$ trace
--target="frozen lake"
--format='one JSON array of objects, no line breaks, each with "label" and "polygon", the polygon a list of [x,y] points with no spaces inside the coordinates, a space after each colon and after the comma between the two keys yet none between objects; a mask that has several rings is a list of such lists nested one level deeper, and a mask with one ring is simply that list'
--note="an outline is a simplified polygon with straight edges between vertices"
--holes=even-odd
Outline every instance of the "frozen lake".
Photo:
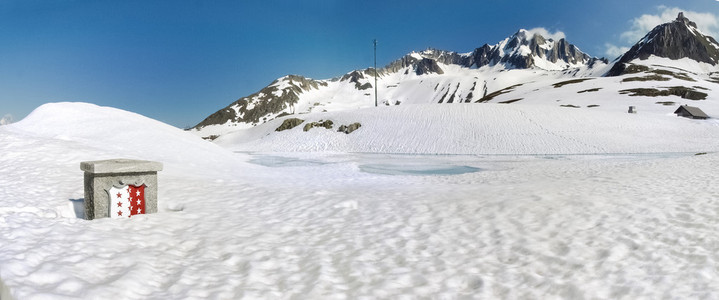
[{"label": "frozen lake", "polygon": [[353,154],[335,155],[328,157],[318,157],[284,156],[273,154],[256,154],[248,162],[269,167],[296,167],[319,166],[334,164],[355,164],[360,172],[389,175],[416,175],[420,176],[443,175],[454,175],[477,172],[483,170],[479,167],[473,166],[481,163],[477,157],[469,156],[423,155],[379,154]]},{"label": "frozen lake", "polygon": [[521,156],[513,155],[436,155],[402,154],[360,153],[336,153],[327,155],[312,153],[259,153],[237,152],[249,156],[248,162],[266,167],[277,168],[316,167],[346,164],[354,165],[359,172],[387,175],[436,176],[458,175],[477,172],[490,169],[506,168],[521,161],[562,160],[614,160],[618,161],[635,160],[642,160],[688,156],[696,155],[693,153],[663,153],[641,154],[612,154],[590,155],[525,155]]}]

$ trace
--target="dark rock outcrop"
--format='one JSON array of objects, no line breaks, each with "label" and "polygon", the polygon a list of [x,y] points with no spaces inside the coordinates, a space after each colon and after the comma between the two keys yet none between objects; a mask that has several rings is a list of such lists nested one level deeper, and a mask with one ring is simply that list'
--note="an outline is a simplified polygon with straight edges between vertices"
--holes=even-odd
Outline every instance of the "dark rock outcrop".
[{"label": "dark rock outcrop", "polygon": [[341,133],[349,134],[358,129],[361,127],[361,124],[357,122],[356,122],[349,125],[341,125],[338,130],[338,132],[343,132]]},{"label": "dark rock outcrop", "polygon": [[302,130],[306,132],[315,127],[322,127],[327,129],[331,129],[333,126],[333,121],[329,120],[323,121],[321,120],[318,122],[307,123]]},{"label": "dark rock outcrop", "polygon": [[297,118],[288,118],[283,121],[283,122],[275,131],[279,132],[282,131],[294,128],[304,122],[304,120]]},{"label": "dark rock outcrop", "polygon": [[360,83],[360,80],[365,78],[364,72],[361,72],[356,70],[352,72],[345,75],[341,77],[340,81],[348,81],[355,84],[355,88],[359,90],[364,90],[372,88],[372,84],[368,82],[364,83],[365,84]]},{"label": "dark rock outcrop", "polygon": [[681,86],[675,86],[662,89],[650,88],[636,88],[632,89],[620,90],[620,94],[627,94],[630,96],[647,96],[651,97],[666,96],[672,96],[670,95],[678,96],[685,99],[694,100],[705,100],[708,94],[700,92],[695,89]]},{"label": "dark rock outcrop", "polygon": [[[422,59],[418,58],[415,54],[409,54],[391,63],[384,68],[379,70],[379,75],[397,72],[407,67],[411,67],[416,75],[433,74],[444,74],[444,71],[440,67],[435,59],[431,56],[436,52],[432,49],[421,53]],[[451,52],[440,51],[436,51],[437,53],[441,52],[446,54]],[[428,53],[426,57],[424,53]]]},{"label": "dark rock outcrop", "polygon": [[444,74],[444,72],[440,67],[435,60],[425,58],[421,60],[416,64],[415,71],[416,75],[433,74]]}]

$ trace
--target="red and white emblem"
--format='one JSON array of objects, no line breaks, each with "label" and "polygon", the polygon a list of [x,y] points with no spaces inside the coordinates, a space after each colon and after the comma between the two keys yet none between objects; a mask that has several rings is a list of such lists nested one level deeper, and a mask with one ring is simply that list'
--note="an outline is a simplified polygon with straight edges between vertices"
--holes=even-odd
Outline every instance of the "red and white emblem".
[{"label": "red and white emblem", "polygon": [[129,218],[133,215],[141,214],[145,214],[145,194],[144,196],[145,185],[140,186],[126,185],[119,188],[113,187],[108,191],[110,198],[110,218],[121,218],[125,217]]}]

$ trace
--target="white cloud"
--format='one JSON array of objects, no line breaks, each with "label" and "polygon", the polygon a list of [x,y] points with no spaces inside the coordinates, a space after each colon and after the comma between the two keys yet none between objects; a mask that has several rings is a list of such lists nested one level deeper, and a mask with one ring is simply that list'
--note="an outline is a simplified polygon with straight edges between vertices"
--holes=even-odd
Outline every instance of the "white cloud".
[{"label": "white cloud", "polygon": [[630,48],[630,47],[617,46],[609,43],[605,43],[606,51],[605,49],[605,54],[611,59],[616,58],[622,55],[627,52]]},{"label": "white cloud", "polygon": [[553,33],[549,32],[547,29],[540,27],[536,27],[538,28],[534,28],[527,30],[530,34],[530,36],[536,34],[538,34],[547,39],[552,39],[556,41],[560,40],[561,39],[566,38],[566,35],[561,31],[557,31]]},{"label": "white cloud", "polygon": [[0,125],[7,125],[12,123],[13,121],[13,116],[9,114],[6,114],[4,117],[0,118]]},{"label": "white cloud", "polygon": [[655,15],[645,14],[632,20],[632,25],[630,30],[623,32],[620,36],[623,41],[631,44],[635,43],[655,27],[661,24],[675,20],[680,12],[684,12],[685,17],[696,23],[699,30],[706,35],[717,37],[719,32],[719,16],[706,12],[697,12],[685,10],[675,7],[658,6],[659,13]]}]

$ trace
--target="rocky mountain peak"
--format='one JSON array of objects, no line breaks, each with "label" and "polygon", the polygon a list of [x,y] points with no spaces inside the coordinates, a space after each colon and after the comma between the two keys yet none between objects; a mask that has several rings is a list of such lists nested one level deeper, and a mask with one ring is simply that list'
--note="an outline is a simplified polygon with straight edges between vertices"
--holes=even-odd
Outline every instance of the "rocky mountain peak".
[{"label": "rocky mountain peak", "polygon": [[679,13],[678,17],[673,21],[659,25],[653,29],[631,48],[631,49],[621,56],[612,68],[607,74],[607,76],[617,76],[623,74],[631,61],[636,59],[645,60],[651,56],[668,58],[673,60],[687,58],[700,62],[716,65],[719,63],[719,43],[713,38],[703,34],[697,29],[696,24],[685,17],[683,13]]},{"label": "rocky mountain peak", "polygon": [[[543,36],[538,33],[532,33],[524,29],[521,29],[508,38],[506,43],[503,49],[506,52],[518,51],[520,47],[524,46],[529,48],[532,52],[534,54],[538,53],[538,49],[543,46],[550,47],[547,40]],[[554,40],[549,39],[550,44]],[[502,43],[500,41],[500,46]]]},{"label": "rocky mountain peak", "polygon": [[680,12],[678,15],[677,20],[676,18],[675,22],[679,22],[685,24],[686,26],[690,26],[696,28],[698,28],[697,27],[696,23],[691,21],[687,18],[684,16],[683,12]]},{"label": "rocky mountain peak", "polygon": [[505,40],[494,46],[486,45],[475,50],[474,55],[474,62],[477,67],[502,63],[512,68],[526,69],[529,68],[537,68],[549,70],[561,70],[584,64],[590,61],[591,57],[581,51],[575,46],[569,43],[563,38],[556,41],[550,38],[546,38],[538,33],[522,29]]},{"label": "rocky mountain peak", "polygon": [[432,74],[443,74],[444,72],[441,68],[438,63],[446,64],[447,65],[452,64],[465,65],[467,59],[466,55],[459,54],[455,52],[432,49],[428,49],[423,51],[410,53],[397,60],[392,62],[385,67],[379,70],[379,74],[393,73],[398,72],[408,67],[410,68],[405,71],[406,75],[411,71],[417,75]]}]

